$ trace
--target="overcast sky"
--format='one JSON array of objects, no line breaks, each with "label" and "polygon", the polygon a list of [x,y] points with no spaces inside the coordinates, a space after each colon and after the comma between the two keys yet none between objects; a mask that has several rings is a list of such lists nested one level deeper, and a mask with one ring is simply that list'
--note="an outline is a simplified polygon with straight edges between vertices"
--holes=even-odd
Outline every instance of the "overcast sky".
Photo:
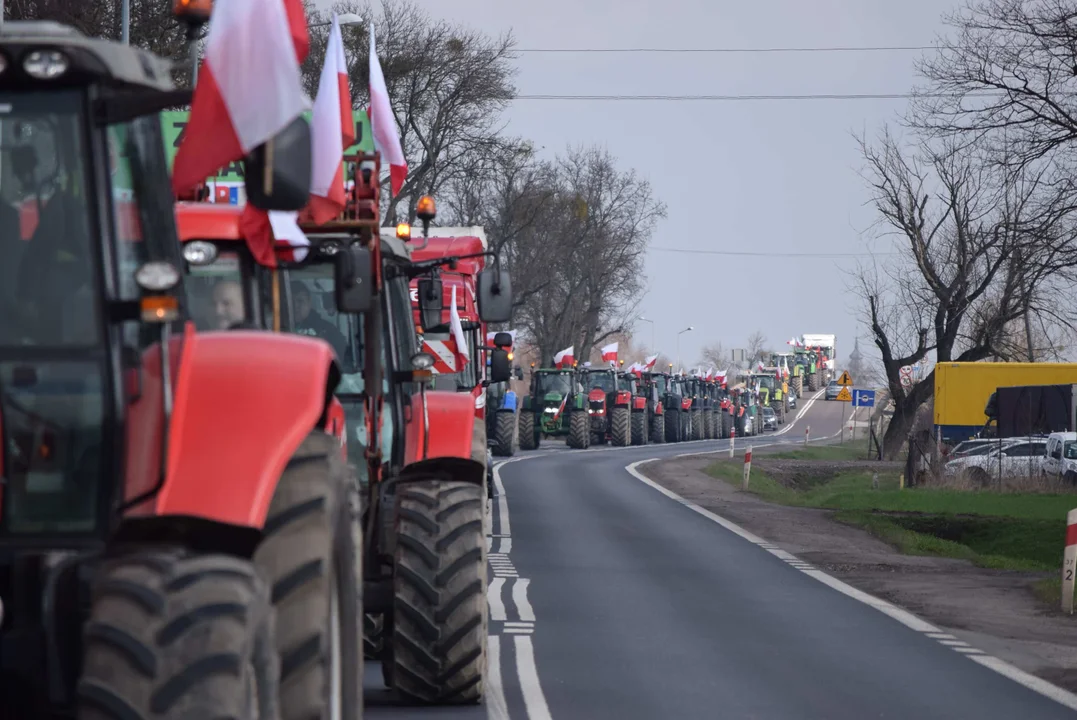
[{"label": "overcast sky", "polygon": [[[685,366],[697,360],[702,346],[721,340],[728,347],[743,347],[748,334],[760,329],[777,349],[795,334],[837,333],[840,359],[848,358],[856,335],[869,339],[857,320],[858,300],[847,292],[844,271],[854,268],[856,260],[792,257],[795,252],[865,253],[874,217],[859,170],[862,165],[852,134],[876,131],[905,108],[905,100],[721,101],[516,101],[508,112],[509,132],[530,138],[548,154],[574,144],[604,144],[621,162],[645,175],[668,208],[668,218],[660,224],[647,258],[647,292],[641,312],[656,321],[657,349],[675,357],[677,331],[691,325],[695,330],[681,336],[680,353]],[[942,29],[940,15],[958,4],[951,0],[759,0],[750,3],[713,0],[547,0],[539,4],[501,0],[416,0],[430,12],[494,34],[511,28],[521,48],[743,48],[930,45]],[[596,54],[521,54],[516,87],[521,94],[735,95],[896,93],[908,91],[917,81],[913,67],[917,52],[866,53]],[[768,252],[764,258],[672,252],[667,249],[715,252]],[[649,346],[652,326],[639,322],[636,337]]]}]

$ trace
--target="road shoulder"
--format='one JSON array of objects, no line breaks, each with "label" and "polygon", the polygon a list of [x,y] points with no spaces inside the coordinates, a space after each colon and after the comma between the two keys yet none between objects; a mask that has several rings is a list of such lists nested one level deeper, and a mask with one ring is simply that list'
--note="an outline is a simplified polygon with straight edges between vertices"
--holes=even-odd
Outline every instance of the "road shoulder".
[{"label": "road shoulder", "polygon": [[906,609],[1000,659],[1066,689],[1077,692],[1077,620],[1046,610],[1033,593],[1030,585],[1044,577],[1043,573],[982,569],[966,561],[945,558],[902,555],[887,544],[860,529],[831,520],[831,511],[771,504],[716,479],[703,472],[715,455],[663,459],[640,468],[649,479],[687,500],[724,517],[850,585]]}]

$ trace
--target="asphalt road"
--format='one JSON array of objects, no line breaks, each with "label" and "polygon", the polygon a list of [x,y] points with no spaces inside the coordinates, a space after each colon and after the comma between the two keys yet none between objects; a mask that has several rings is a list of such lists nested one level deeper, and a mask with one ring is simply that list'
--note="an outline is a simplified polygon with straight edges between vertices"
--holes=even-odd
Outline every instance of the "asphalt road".
[{"label": "asphalt road", "polygon": [[[553,441],[498,467],[502,496],[496,500],[490,561],[491,675],[485,707],[414,709],[387,706],[375,666],[368,669],[367,717],[653,719],[766,719],[977,718],[1073,718],[1074,711],[974,661],[914,618],[902,622],[818,579],[827,577],[758,539],[748,539],[656,490],[625,469],[635,461],[727,447],[726,440],[638,448],[568,451]],[[745,439],[744,444],[802,442],[807,424],[814,439],[839,433],[844,406],[819,400],[800,420],[764,437]]]}]

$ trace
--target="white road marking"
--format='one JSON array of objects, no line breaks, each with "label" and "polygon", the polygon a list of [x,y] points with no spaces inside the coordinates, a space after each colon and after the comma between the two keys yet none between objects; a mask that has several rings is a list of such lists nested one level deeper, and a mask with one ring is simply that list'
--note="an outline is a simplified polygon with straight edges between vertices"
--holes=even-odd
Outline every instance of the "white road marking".
[{"label": "white road marking", "polygon": [[505,580],[499,577],[495,577],[488,585],[487,597],[489,608],[489,619],[493,621],[505,621],[507,617],[505,606],[501,597],[502,590]]},{"label": "white road marking", "polygon": [[501,538],[499,545],[499,549],[501,553],[507,553],[511,552],[512,542],[511,538]]},{"label": "white road marking", "polygon": [[532,642],[529,636],[519,636],[514,639],[518,674],[525,706],[529,720],[553,720],[550,712],[539,681]]},{"label": "white road marking", "polygon": [[928,636],[934,639],[943,640],[953,640],[957,637],[948,633],[940,632],[938,633],[927,633]]},{"label": "white road marking", "polygon": [[486,708],[488,720],[509,720],[509,714],[502,681],[501,668],[500,636],[490,634],[488,638],[487,653],[487,667],[483,702]]},{"label": "white road marking", "polygon": [[534,633],[534,628],[505,627],[503,631],[505,634],[526,635],[530,635]]},{"label": "white road marking", "polygon": [[[888,602],[853,587],[817,569],[808,570],[800,569],[802,573],[845,595],[889,616],[914,631],[933,639],[945,634],[941,630],[911,613]],[[1077,710],[1077,695],[1021,670],[998,658],[984,654],[964,653],[972,660],[1070,709]],[[624,469],[633,477],[687,508],[711,520],[722,527],[770,553],[777,556],[781,553],[796,560],[795,556],[781,550],[770,549],[773,544],[749,532],[735,523],[683,498],[646,477],[637,468],[641,465],[663,458],[652,458],[631,463]],[[951,645],[953,641],[941,640],[944,645]],[[954,646],[954,650],[963,651],[964,647]]]},{"label": "white road marking", "polygon": [[520,579],[514,583],[512,590],[512,599],[518,611],[521,620],[531,622],[535,622],[535,615],[532,607],[528,600],[526,592],[530,581],[527,579]]},{"label": "white road marking", "polygon": [[533,627],[535,622],[522,621],[507,621],[504,623],[506,627]]}]

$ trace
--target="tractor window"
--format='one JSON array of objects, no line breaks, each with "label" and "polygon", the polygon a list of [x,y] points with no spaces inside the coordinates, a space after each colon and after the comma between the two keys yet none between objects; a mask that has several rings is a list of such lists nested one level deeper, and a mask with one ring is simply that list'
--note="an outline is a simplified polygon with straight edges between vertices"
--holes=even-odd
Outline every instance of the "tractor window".
[{"label": "tractor window", "polygon": [[98,364],[93,362],[36,362],[31,366],[14,363],[0,364],[0,410],[4,423],[4,481],[3,524],[10,533],[86,532],[95,529],[98,493],[106,455],[102,448],[105,417],[103,378]]},{"label": "tractor window", "polygon": [[667,393],[667,377],[660,375],[653,375],[652,380],[656,389],[658,393],[663,394]]},{"label": "tractor window", "polygon": [[221,252],[211,264],[200,266],[189,266],[185,283],[192,317],[198,330],[223,330],[250,320],[250,314],[245,292],[241,260],[236,252]]},{"label": "tractor window", "polygon": [[137,150],[127,124],[110,126],[107,131],[107,136],[110,165],[111,191],[113,223],[117,237],[118,290],[120,298],[127,300],[136,299],[141,295],[134,277],[136,270],[149,259],[146,244],[142,242],[142,225],[139,215],[135,188],[132,178],[132,165],[137,159]]},{"label": "tractor window", "polygon": [[355,372],[359,366],[354,340],[358,332],[359,317],[337,313],[334,295],[334,266],[330,263],[316,263],[292,269],[289,273],[289,294],[291,309],[292,325],[287,330],[294,333],[322,339],[332,347],[345,372]]},{"label": "tractor window", "polygon": [[539,394],[556,393],[562,395],[570,394],[573,388],[572,375],[568,373],[543,373],[538,375]]},{"label": "tractor window", "polygon": [[90,231],[88,175],[82,159],[88,155],[83,139],[84,120],[81,110],[81,96],[76,90],[0,96],[0,242],[4,260],[0,274],[0,344],[59,346],[87,346],[96,344],[100,337],[98,298],[94,274],[94,245]]},{"label": "tractor window", "polygon": [[615,388],[615,379],[612,373],[608,372],[591,372],[586,375],[586,390],[596,389],[600,389],[606,392],[613,392]]}]

